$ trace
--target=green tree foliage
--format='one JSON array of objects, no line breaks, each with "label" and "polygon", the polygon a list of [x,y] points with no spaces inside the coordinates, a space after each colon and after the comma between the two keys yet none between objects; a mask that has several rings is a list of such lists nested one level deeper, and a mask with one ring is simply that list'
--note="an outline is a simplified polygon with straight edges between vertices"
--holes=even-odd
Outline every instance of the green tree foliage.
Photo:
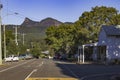
[{"label": "green tree foliage", "polygon": [[[23,42],[23,36],[20,32],[22,31],[18,28],[18,32],[17,37],[18,41],[18,45],[15,44],[15,36],[14,31],[15,33],[13,26],[8,25],[6,25],[5,35],[6,37],[6,52],[7,56],[12,54],[17,55],[27,53],[27,49],[31,49],[30,50],[29,54],[30,53],[36,56],[36,55],[39,56],[41,55],[41,51],[44,51],[49,49],[44,40],[44,36],[39,33],[30,33],[26,32],[24,36],[24,45]],[[3,25],[2,27],[2,46],[3,58],[4,56],[4,38]],[[33,42],[34,48],[34,50],[31,43]],[[12,29],[9,29],[10,27]],[[29,28],[24,28],[27,29]],[[9,28],[7,27],[9,26]]]},{"label": "green tree foliage", "polygon": [[92,9],[90,12],[85,12],[81,15],[83,16],[80,16],[79,20],[75,22],[75,26],[78,27],[82,27],[87,29],[89,33],[88,37],[89,35],[89,40],[96,41],[97,41],[98,37],[98,34],[100,30],[100,27],[103,25],[115,25],[119,23],[119,21],[118,21],[120,18],[116,17],[119,16],[118,13],[118,12],[115,8],[111,7],[107,7],[103,6],[99,7],[97,6],[93,8]]},{"label": "green tree foliage", "polygon": [[70,52],[75,53],[76,49],[77,49],[78,45],[87,44],[85,43],[90,43],[90,41],[95,42],[98,40],[98,36],[100,29],[102,25],[116,25],[120,24],[120,14],[118,14],[118,12],[115,8],[111,7],[107,7],[103,6],[99,7],[97,6],[93,8],[92,9],[92,10],[88,12],[84,12],[79,18],[80,19],[73,24],[75,25],[69,25],[63,24],[59,26],[55,26],[49,27],[46,31],[46,36],[47,34],[46,40],[45,38],[47,44],[49,44],[52,49],[54,49],[55,52],[70,53]]},{"label": "green tree foliage", "polygon": [[116,14],[118,15],[113,16],[112,21],[113,25],[120,25],[120,14]]},{"label": "green tree foliage", "polygon": [[30,48],[30,53],[34,55],[35,56],[40,56],[44,53],[40,53],[43,51],[49,50],[48,44],[47,46],[45,42],[45,41],[42,37],[41,39],[35,39],[32,41],[30,41],[30,45],[29,50]]},{"label": "green tree foliage", "polygon": [[75,29],[74,25],[63,24],[59,26],[53,26],[47,29],[46,34],[47,34],[47,38],[45,39],[47,43],[48,44],[52,47],[51,48],[55,50],[56,51],[61,51],[63,53],[67,53],[71,50],[71,46],[73,46],[74,42],[74,35],[73,35],[75,30],[74,27]]},{"label": "green tree foliage", "polygon": [[35,56],[39,56],[41,52],[41,46],[40,48],[39,43],[33,43],[33,47],[31,49],[31,53]]},{"label": "green tree foliage", "polygon": [[[6,51],[7,51],[7,55],[10,55],[10,54],[17,54],[17,49],[18,49],[18,47],[16,47],[14,39],[15,38],[13,32],[11,30],[6,30],[5,35],[6,36]],[[2,36],[3,37],[3,36]],[[3,39],[3,38],[2,39]]]},{"label": "green tree foliage", "polygon": [[[13,41],[15,38],[14,34],[12,32],[11,30],[6,30],[5,35],[6,36],[6,45],[9,44],[10,42]],[[2,41],[4,38],[2,38]],[[2,36],[3,37],[3,36]]]},{"label": "green tree foliage", "polygon": [[7,48],[7,56],[12,54],[17,55],[18,55],[18,48],[19,50],[18,46],[16,46],[15,42],[11,41],[7,46],[6,50]]}]

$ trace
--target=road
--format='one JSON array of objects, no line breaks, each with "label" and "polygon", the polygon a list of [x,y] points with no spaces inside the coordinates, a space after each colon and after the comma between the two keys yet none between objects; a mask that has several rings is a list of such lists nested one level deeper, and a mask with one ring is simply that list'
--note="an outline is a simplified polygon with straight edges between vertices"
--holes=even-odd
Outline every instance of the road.
[{"label": "road", "polygon": [[27,60],[16,62],[10,62],[5,64],[1,66],[0,67],[0,80],[109,80],[111,77],[112,76],[116,75],[120,73],[120,65],[112,65],[108,66],[104,65],[88,64],[82,64],[78,65],[74,63],[65,62],[61,61],[57,61],[46,59],[30,59],[32,60]]},{"label": "road", "polygon": [[62,63],[58,61],[55,61],[47,59],[31,59],[33,60],[28,60],[17,62],[11,62],[7,63],[4,65],[0,66],[0,80],[30,80],[32,78],[68,78],[72,80],[74,79],[75,75],[64,67],[65,66],[57,65]]}]

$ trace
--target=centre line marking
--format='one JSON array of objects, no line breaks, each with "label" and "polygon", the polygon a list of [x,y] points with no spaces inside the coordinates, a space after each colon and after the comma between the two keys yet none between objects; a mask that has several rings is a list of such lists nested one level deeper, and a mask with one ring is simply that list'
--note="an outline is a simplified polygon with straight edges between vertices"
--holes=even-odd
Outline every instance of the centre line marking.
[{"label": "centre line marking", "polygon": [[[38,69],[34,69],[25,79],[26,80],[28,80],[31,75],[35,72],[37,72]],[[43,60],[41,64],[39,64],[39,66],[40,68],[43,64]]]},{"label": "centre line marking", "polygon": [[41,67],[43,64],[43,60],[41,64],[40,63],[38,67]]},{"label": "centre line marking", "polygon": [[24,79],[27,80],[35,71],[36,73],[37,69],[35,69]]}]

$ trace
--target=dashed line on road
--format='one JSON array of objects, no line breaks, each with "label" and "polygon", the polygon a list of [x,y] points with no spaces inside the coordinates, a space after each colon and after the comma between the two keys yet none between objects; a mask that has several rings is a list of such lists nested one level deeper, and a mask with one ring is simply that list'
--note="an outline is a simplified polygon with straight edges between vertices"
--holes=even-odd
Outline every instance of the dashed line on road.
[{"label": "dashed line on road", "polygon": [[25,64],[31,61],[32,60],[25,62],[12,67],[7,68],[0,71],[1,72],[3,72],[14,68]]},{"label": "dashed line on road", "polygon": [[43,64],[43,60],[41,64],[40,63],[38,67],[41,67]]},{"label": "dashed line on road", "polygon": [[[34,69],[25,79],[25,80],[29,80],[29,78],[35,71],[36,73],[38,69]],[[43,60],[41,64],[39,64],[39,66],[40,68],[43,64]]]},{"label": "dashed line on road", "polygon": [[37,71],[37,69],[34,69],[25,79],[25,80],[29,80],[28,79],[33,73]]}]

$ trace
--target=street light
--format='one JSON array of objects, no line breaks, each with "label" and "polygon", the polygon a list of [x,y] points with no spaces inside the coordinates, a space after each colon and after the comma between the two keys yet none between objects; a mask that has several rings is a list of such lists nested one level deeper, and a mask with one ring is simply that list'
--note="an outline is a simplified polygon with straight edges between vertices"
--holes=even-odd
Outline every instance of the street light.
[{"label": "street light", "polygon": [[3,6],[0,2],[0,66],[2,63],[2,46],[1,41],[2,43],[1,31],[1,25],[2,21],[1,16],[1,10],[3,7]]}]

